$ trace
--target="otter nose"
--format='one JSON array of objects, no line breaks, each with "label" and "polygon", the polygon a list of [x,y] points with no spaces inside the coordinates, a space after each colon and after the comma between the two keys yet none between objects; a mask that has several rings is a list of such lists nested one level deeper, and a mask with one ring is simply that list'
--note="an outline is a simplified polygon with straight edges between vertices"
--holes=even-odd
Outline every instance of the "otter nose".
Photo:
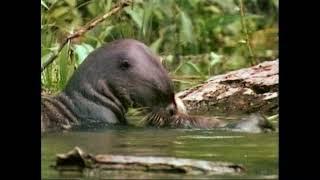
[{"label": "otter nose", "polygon": [[169,112],[170,116],[174,115],[175,113],[176,115],[177,109],[176,104],[174,103],[169,104],[166,108],[166,111]]}]

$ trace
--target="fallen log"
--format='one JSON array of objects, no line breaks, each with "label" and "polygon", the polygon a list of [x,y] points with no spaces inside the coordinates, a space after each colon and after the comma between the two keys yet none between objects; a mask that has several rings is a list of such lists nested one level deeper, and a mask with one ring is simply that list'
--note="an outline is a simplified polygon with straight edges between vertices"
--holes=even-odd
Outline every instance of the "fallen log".
[{"label": "fallen log", "polygon": [[209,112],[228,114],[239,114],[257,112],[273,115],[278,113],[278,67],[279,59],[272,61],[266,61],[255,66],[234,71],[225,74],[212,77],[205,82],[194,87],[180,92],[176,94],[177,98],[181,99],[188,113],[195,114],[201,114]]},{"label": "fallen log", "polygon": [[92,155],[86,153],[78,147],[75,147],[74,149],[65,154],[58,154],[54,168],[60,171],[73,171],[71,170],[81,171],[85,169],[96,169],[108,171],[126,171],[133,170],[131,171],[154,172],[176,173],[191,174],[204,174],[208,175],[227,174],[237,174],[245,172],[245,168],[241,165],[225,162],[213,162],[201,160],[187,159],[168,157],[154,157],[150,156],[146,157],[142,156],[133,156],[111,155],[107,154],[103,155]]}]

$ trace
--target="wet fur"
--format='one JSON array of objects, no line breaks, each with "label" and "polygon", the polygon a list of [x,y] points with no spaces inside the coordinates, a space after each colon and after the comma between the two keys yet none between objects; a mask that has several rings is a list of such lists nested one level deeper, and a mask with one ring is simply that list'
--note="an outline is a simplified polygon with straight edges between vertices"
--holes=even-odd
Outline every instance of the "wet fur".
[{"label": "wet fur", "polygon": [[86,127],[96,124],[100,126],[101,124],[110,125],[118,124],[123,125],[127,125],[127,120],[125,115],[129,107],[148,107],[152,109],[166,108],[174,103],[174,95],[173,84],[169,77],[168,73],[161,64],[158,56],[153,53],[146,45],[138,41],[131,39],[124,39],[114,41],[102,46],[89,54],[85,61],[81,64],[72,76],[63,90],[58,95],[51,97],[46,97],[42,96],[41,105],[41,127],[42,131],[70,129],[74,126],[82,126]]},{"label": "wet fur", "polygon": [[212,117],[197,116],[189,115],[184,113],[178,112],[175,114],[171,116],[168,115],[168,113],[161,111],[157,112],[153,112],[148,115],[145,119],[146,123],[147,126],[151,126],[161,128],[161,127],[180,128],[200,128],[204,129],[215,128],[224,127],[226,123],[222,121]]}]

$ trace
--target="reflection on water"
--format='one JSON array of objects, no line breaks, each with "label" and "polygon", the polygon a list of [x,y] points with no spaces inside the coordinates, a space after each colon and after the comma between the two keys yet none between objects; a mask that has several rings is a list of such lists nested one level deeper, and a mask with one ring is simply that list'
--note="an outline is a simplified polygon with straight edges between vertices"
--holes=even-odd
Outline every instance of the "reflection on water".
[{"label": "reflection on water", "polygon": [[[87,173],[82,174],[74,173],[60,174],[49,166],[55,164],[55,155],[58,153],[65,153],[77,146],[81,148],[85,151],[94,154],[140,155],[147,156],[166,156],[217,161],[225,161],[232,162],[244,165],[247,169],[247,173],[243,175],[232,177],[241,179],[246,178],[259,178],[264,179],[273,178],[277,178],[278,160],[278,133],[258,134],[252,134],[206,130],[159,129],[147,128],[140,128],[126,127],[128,128],[108,129],[91,132],[72,132],[51,134],[47,134],[42,137],[42,177],[45,178],[81,177],[92,176]],[[156,178],[181,178],[185,179],[212,178],[214,177],[193,176],[170,174],[131,172],[114,172],[103,172],[99,174],[100,179],[107,178],[134,179],[141,178],[145,179]],[[231,178],[227,176],[214,176],[221,178]]]}]

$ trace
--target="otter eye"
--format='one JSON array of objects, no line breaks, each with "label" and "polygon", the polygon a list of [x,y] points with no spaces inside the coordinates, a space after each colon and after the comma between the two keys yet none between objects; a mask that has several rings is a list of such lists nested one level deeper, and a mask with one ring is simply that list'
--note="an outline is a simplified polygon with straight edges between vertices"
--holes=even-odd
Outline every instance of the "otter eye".
[{"label": "otter eye", "polygon": [[125,70],[129,68],[130,66],[130,65],[127,59],[123,59],[122,61],[121,59],[120,68],[124,70]]}]

